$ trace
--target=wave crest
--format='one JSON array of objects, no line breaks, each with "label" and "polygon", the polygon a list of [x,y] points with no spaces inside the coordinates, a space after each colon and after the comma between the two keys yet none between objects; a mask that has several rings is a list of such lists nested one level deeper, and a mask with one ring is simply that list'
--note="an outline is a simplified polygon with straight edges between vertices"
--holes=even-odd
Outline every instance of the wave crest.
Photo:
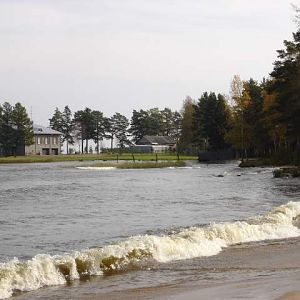
[{"label": "wave crest", "polygon": [[182,230],[178,233],[167,236],[143,235],[131,237],[126,240],[100,248],[95,248],[52,256],[44,254],[37,255],[28,261],[20,261],[16,259],[0,264],[0,300],[12,296],[15,291],[26,291],[35,290],[45,286],[64,284],[68,281],[78,279],[85,276],[99,275],[116,270],[125,270],[130,265],[141,262],[147,263],[148,260],[153,259],[162,263],[176,260],[215,255],[221,252],[223,248],[234,244],[271,239],[280,239],[300,236],[299,222],[300,218],[300,202],[289,202],[288,204],[276,207],[266,214],[244,221],[212,224],[205,227],[193,227]]}]

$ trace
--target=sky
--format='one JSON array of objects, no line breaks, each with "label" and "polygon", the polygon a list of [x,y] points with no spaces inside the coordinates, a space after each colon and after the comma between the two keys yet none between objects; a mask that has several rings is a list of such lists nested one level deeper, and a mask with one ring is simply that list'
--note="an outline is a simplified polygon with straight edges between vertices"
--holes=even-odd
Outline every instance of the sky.
[{"label": "sky", "polygon": [[[19,101],[25,106],[36,124],[47,125],[56,107],[62,110],[66,104],[74,111],[87,107],[102,111],[107,117],[119,112],[130,118],[133,109],[168,108],[179,111],[187,95],[197,100],[205,90],[229,94],[230,82],[234,75],[239,74],[244,81],[251,77],[259,81],[270,73],[276,57],[276,50],[283,48],[283,40],[292,38],[292,32],[296,30],[293,11],[290,0],[37,0],[0,0],[0,103],[7,101],[13,104]],[[299,5],[299,0],[294,0],[294,4]]]}]

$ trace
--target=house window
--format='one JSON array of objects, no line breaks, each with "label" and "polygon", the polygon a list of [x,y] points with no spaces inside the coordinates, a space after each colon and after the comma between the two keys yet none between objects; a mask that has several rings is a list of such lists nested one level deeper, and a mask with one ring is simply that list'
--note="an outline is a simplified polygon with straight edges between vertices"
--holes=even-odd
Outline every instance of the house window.
[{"label": "house window", "polygon": [[43,143],[48,144],[48,137],[45,137],[45,142]]},{"label": "house window", "polygon": [[41,138],[39,137],[37,137],[37,144],[40,145],[41,143]]},{"label": "house window", "polygon": [[57,138],[55,137],[53,137],[53,144],[56,145],[57,143]]}]

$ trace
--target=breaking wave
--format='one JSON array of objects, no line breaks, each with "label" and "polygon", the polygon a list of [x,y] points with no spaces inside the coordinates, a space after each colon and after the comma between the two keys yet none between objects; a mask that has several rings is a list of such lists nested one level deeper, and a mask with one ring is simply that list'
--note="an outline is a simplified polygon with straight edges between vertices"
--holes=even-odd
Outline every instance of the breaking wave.
[{"label": "breaking wave", "polygon": [[100,248],[95,248],[52,256],[45,254],[40,254],[27,261],[20,261],[16,259],[0,264],[0,299],[10,298],[15,291],[29,291],[38,289],[44,286],[59,285],[86,276],[102,275],[113,270],[127,270],[130,265],[141,262],[147,265],[147,261],[153,260],[163,263],[175,260],[181,260],[204,256],[210,256],[218,254],[224,248],[233,244],[273,239],[296,237],[300,235],[300,202],[290,202],[285,205],[273,208],[269,213],[243,221],[228,223],[218,223],[203,227],[191,227],[170,235],[159,236],[155,235],[146,235],[134,236],[120,242]]},{"label": "breaking wave", "polygon": [[113,170],[117,168],[115,167],[76,167],[77,169],[86,170]]}]

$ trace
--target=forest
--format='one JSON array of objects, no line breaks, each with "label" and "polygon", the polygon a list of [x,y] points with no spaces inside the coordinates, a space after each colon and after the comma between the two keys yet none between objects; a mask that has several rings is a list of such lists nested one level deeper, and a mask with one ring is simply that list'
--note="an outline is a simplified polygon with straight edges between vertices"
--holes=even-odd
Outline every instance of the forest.
[{"label": "forest", "polygon": [[[180,111],[173,111],[169,108],[161,109],[157,108],[134,110],[130,119],[118,112],[109,117],[104,116],[103,112],[87,108],[72,113],[68,105],[61,111],[57,107],[49,121],[50,127],[63,133],[61,143],[66,142],[68,154],[76,139],[80,141],[82,153],[88,153],[91,146],[90,141],[94,141],[96,153],[100,152],[100,142],[105,139],[110,140],[110,148],[119,148],[124,149],[133,144],[145,135],[164,135],[173,137],[177,143],[177,149],[178,153],[194,154],[201,150],[212,151],[233,148],[241,159],[252,157],[270,158],[281,163],[300,164],[300,29],[298,28],[291,41],[285,40],[283,49],[277,51],[277,57],[272,71],[266,78],[259,82],[254,79],[242,80],[239,75],[235,75],[231,82],[230,95],[226,96],[212,92],[204,92],[197,101],[189,97],[183,101],[183,105]],[[33,143],[32,123],[22,103],[17,103],[13,106],[7,102],[3,102],[0,106],[0,147],[3,155],[17,154],[18,146]]]}]

